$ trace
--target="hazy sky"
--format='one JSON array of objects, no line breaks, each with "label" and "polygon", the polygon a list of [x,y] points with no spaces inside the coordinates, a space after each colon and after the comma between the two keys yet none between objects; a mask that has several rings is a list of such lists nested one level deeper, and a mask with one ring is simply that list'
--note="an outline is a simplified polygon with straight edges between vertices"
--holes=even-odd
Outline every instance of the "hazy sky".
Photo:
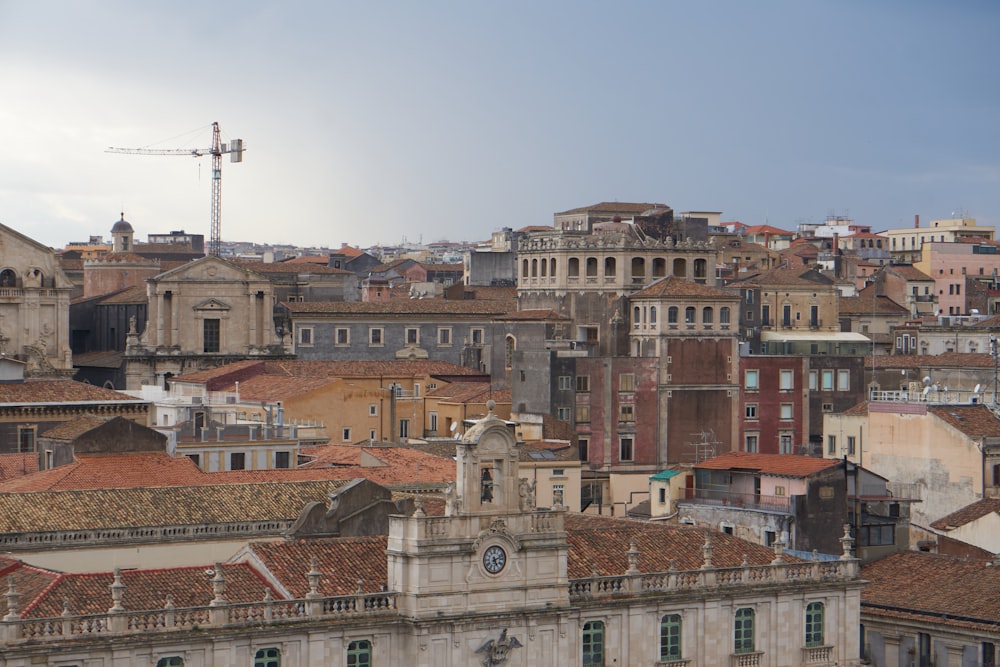
[{"label": "hazy sky", "polygon": [[498,228],[552,223],[553,212],[604,201],[662,202],[676,210],[722,210],[724,219],[785,227],[843,214],[878,230],[966,213],[984,225],[1000,223],[1000,4],[994,0],[732,0],[620,2],[582,0],[242,2],[0,0],[0,221],[54,247],[108,232],[122,209],[142,240],[148,233],[182,229],[209,235],[211,158],[108,155],[106,147],[208,148],[213,120],[221,124],[224,139],[243,138],[247,148],[244,164],[223,163],[222,239],[305,245],[386,244],[402,241],[483,240]]}]

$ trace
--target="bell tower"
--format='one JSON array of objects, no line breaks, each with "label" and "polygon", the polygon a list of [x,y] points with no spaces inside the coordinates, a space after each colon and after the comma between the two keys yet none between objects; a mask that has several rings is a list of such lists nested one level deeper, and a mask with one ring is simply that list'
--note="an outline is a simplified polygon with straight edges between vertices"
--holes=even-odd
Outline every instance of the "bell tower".
[{"label": "bell tower", "polygon": [[428,516],[419,504],[412,516],[391,516],[388,543],[388,589],[400,594],[396,602],[401,612],[413,618],[466,618],[477,613],[492,614],[568,605],[567,542],[564,526],[565,507],[536,508],[533,483],[519,476],[520,447],[514,434],[514,424],[495,417],[491,400],[488,416],[472,425],[457,444],[456,483],[447,489],[445,516]]}]

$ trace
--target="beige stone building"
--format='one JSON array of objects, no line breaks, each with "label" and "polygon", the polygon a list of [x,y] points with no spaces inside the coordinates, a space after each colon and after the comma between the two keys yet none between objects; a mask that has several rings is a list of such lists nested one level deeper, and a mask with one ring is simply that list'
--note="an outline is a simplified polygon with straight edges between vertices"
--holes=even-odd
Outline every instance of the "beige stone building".
[{"label": "beige stone building", "polygon": [[272,284],[264,277],[250,270],[214,256],[209,256],[147,279],[148,321],[131,327],[126,348],[126,389],[137,390],[144,384],[163,384],[166,378],[250,357],[263,358],[286,356],[281,337],[276,331],[273,319],[274,293]]},{"label": "beige stone building", "polygon": [[69,305],[73,285],[60,267],[53,250],[0,223],[0,352],[26,362],[27,375],[72,375],[72,357],[69,344]]}]

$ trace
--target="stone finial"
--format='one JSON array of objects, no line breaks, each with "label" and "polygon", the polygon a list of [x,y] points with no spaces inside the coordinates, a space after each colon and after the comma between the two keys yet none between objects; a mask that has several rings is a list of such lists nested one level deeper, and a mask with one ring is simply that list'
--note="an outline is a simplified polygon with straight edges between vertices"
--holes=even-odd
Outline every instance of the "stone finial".
[{"label": "stone finial", "polygon": [[69,617],[72,615],[70,609],[70,600],[67,598],[63,598],[63,610],[61,614],[63,618]]},{"label": "stone finial", "polygon": [[638,560],[640,553],[637,547],[636,541],[633,537],[630,541],[630,547],[627,552],[628,566],[627,574],[635,574],[639,573]]},{"label": "stone finial", "polygon": [[165,600],[164,609],[171,610],[175,609],[175,605],[172,598],[172,595],[168,594]]},{"label": "stone finial", "polygon": [[748,554],[744,553],[742,558],[741,567],[745,567],[744,568],[749,566]]},{"label": "stone finial", "polygon": [[317,567],[317,559],[314,555],[311,559],[311,569],[305,574],[309,584],[309,591],[306,595],[307,598],[315,598],[320,597],[319,588],[320,581],[322,574]]},{"label": "stone finial", "polygon": [[362,579],[358,579],[357,582],[356,594],[359,595],[363,594],[363,588],[364,580]]},{"label": "stone finial", "polygon": [[713,550],[711,542],[711,534],[706,531],[705,536],[705,542],[702,548],[703,556],[703,562],[702,569],[708,569],[712,567],[712,554]]},{"label": "stone finial", "polygon": [[496,406],[495,400],[491,399],[487,401],[486,406],[488,410],[488,417],[495,417],[494,411]]},{"label": "stone finial", "polygon": [[819,559],[818,549],[813,549],[812,554],[812,560],[814,561],[818,561]]},{"label": "stone finial", "polygon": [[775,556],[773,560],[772,559],[772,564],[779,564],[783,562],[784,542],[780,539],[775,541],[773,548]]},{"label": "stone finial", "polygon": [[273,599],[272,596],[270,588],[266,588],[265,593],[263,598],[263,602],[268,603],[272,602]]},{"label": "stone finial", "polygon": [[668,564],[668,571],[675,571],[676,569],[676,563],[675,559],[669,559]]},{"label": "stone finial", "polygon": [[591,573],[592,577],[596,578],[601,576],[598,567],[596,563],[591,563]]},{"label": "stone finial", "polygon": [[413,517],[422,517],[427,516],[423,509],[424,499],[418,496],[414,498],[414,503],[415,509],[413,513]]},{"label": "stone finial", "polygon": [[110,586],[113,602],[113,606],[109,609],[109,613],[115,613],[125,611],[122,603],[125,587],[121,580],[121,572],[120,568],[115,568],[113,572],[114,581]]},{"label": "stone finial", "polygon": [[220,606],[226,604],[224,596],[226,582],[223,574],[221,562],[216,562],[214,570],[214,575],[211,580],[214,597],[210,602],[210,606]]},{"label": "stone finial", "polygon": [[18,602],[21,594],[16,591],[15,577],[12,575],[8,577],[8,591],[5,595],[7,603],[7,613],[3,620],[10,621],[15,620],[19,617]]},{"label": "stone finial", "polygon": [[842,547],[842,554],[840,557],[841,560],[848,560],[853,558],[853,551],[854,541],[850,534],[850,525],[846,523],[844,525],[844,533],[840,540]]}]

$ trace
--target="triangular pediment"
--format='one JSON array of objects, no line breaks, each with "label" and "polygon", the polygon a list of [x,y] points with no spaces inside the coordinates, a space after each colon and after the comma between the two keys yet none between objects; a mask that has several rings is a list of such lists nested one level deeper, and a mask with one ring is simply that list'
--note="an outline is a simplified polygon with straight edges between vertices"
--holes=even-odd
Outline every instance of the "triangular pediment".
[{"label": "triangular pediment", "polygon": [[227,311],[231,308],[230,305],[216,298],[210,298],[199,303],[194,306],[194,310],[221,311]]},{"label": "triangular pediment", "polygon": [[266,282],[266,278],[255,272],[215,256],[208,256],[193,261],[158,275],[149,280],[153,282],[171,282],[175,281],[196,282],[225,282],[248,281],[262,281]]}]

